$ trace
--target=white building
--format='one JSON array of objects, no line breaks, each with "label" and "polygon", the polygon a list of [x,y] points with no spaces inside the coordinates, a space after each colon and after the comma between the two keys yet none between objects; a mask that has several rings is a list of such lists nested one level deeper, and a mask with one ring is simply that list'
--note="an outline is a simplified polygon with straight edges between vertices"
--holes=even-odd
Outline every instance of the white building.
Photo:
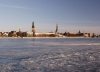
[{"label": "white building", "polygon": [[25,32],[27,33],[27,37],[32,37],[33,36],[33,32]]}]

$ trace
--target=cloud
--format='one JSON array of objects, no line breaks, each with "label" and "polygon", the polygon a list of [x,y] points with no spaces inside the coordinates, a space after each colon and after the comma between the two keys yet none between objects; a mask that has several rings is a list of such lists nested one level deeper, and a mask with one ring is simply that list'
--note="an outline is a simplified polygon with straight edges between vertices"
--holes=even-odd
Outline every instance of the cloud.
[{"label": "cloud", "polygon": [[19,6],[10,5],[0,4],[0,6],[5,7],[13,8],[22,9],[31,9],[31,8]]}]

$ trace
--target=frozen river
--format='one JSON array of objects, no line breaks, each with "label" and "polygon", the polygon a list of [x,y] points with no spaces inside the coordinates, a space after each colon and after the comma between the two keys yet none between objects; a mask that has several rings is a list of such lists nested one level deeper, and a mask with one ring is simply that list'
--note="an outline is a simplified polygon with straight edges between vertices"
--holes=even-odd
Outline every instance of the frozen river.
[{"label": "frozen river", "polygon": [[9,39],[5,38],[7,39],[0,39],[0,72],[100,72],[100,38],[28,38],[16,38]]}]

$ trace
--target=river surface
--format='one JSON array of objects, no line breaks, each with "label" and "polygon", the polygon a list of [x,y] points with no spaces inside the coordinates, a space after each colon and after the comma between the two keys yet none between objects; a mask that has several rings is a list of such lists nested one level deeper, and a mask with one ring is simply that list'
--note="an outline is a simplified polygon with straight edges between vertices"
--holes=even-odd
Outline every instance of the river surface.
[{"label": "river surface", "polygon": [[12,39],[8,38],[0,38],[0,72],[100,72],[100,38],[10,38]]}]

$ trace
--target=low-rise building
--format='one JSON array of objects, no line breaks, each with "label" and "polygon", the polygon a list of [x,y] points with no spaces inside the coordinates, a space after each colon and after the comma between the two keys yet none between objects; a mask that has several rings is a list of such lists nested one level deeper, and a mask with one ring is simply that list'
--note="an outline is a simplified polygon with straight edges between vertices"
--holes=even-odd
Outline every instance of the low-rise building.
[{"label": "low-rise building", "polygon": [[9,32],[3,32],[2,36],[7,37],[8,37]]},{"label": "low-rise building", "polygon": [[0,32],[0,36],[2,36],[2,32]]},{"label": "low-rise building", "polygon": [[76,32],[69,32],[69,34],[73,34],[76,35]]},{"label": "low-rise building", "polygon": [[36,37],[55,37],[55,32],[39,32],[35,33],[36,35]]},{"label": "low-rise building", "polygon": [[94,37],[96,35],[94,33],[90,33],[90,37]]},{"label": "low-rise building", "polygon": [[84,37],[89,37],[89,33],[84,33]]},{"label": "low-rise building", "polygon": [[8,33],[8,36],[11,37],[16,37],[17,36],[17,32],[16,31],[12,31]]},{"label": "low-rise building", "polygon": [[29,37],[33,37],[33,32],[26,32],[28,38]]},{"label": "low-rise building", "polygon": [[84,37],[94,37],[96,35],[93,33],[84,33]]}]

